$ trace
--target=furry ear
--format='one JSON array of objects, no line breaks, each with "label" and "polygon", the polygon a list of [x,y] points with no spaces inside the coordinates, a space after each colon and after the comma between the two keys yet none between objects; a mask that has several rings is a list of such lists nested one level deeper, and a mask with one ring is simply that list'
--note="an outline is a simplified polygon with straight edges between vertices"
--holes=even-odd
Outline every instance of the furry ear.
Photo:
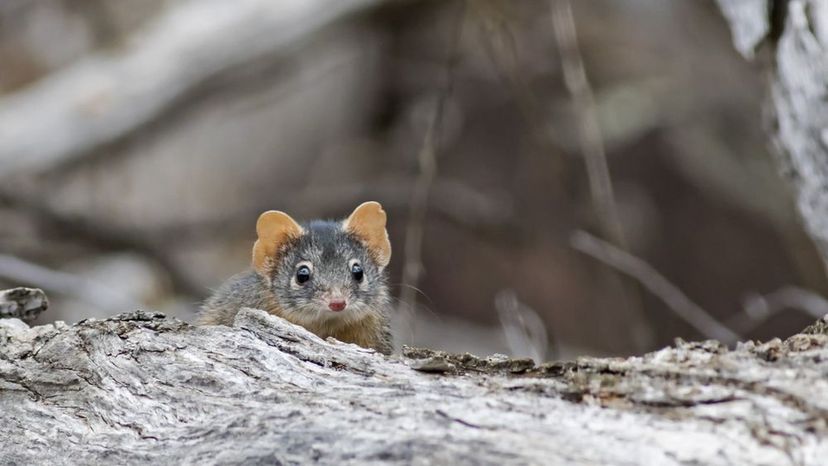
[{"label": "furry ear", "polygon": [[252,264],[257,273],[263,276],[267,276],[277,256],[284,245],[291,240],[302,235],[304,231],[300,225],[284,212],[271,210],[261,214],[257,222],[256,229],[258,238],[253,247],[252,256]]},{"label": "furry ear", "polygon": [[359,205],[343,223],[343,230],[357,237],[367,249],[372,257],[382,269],[389,263],[391,255],[391,247],[386,228],[386,214],[379,202],[370,201]]}]

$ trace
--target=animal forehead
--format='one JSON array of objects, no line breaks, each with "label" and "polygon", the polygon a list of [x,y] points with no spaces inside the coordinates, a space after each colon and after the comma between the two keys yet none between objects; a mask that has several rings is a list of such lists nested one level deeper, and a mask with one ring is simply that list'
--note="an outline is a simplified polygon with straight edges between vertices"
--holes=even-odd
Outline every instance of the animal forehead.
[{"label": "animal forehead", "polygon": [[339,258],[346,259],[359,253],[358,249],[352,238],[342,230],[339,223],[318,221],[309,224],[305,227],[306,233],[300,240],[300,248],[303,254],[308,259],[323,260],[334,260]]}]

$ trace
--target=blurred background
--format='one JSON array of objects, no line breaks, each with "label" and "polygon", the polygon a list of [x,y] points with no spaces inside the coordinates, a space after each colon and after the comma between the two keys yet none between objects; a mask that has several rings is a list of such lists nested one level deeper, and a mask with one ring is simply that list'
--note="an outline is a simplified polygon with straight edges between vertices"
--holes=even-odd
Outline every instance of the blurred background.
[{"label": "blurred background", "polygon": [[720,338],[728,330],[745,339],[785,338],[828,311],[826,275],[774,164],[762,120],[763,85],[758,66],[745,63],[733,49],[727,28],[713,0],[591,0],[587,2],[521,1],[235,0],[3,0],[0,4],[0,288],[23,285],[43,287],[53,304],[38,322],[77,321],[143,307],[191,320],[202,300],[227,277],[248,267],[256,218],[262,210],[280,209],[299,219],[343,217],[364,200],[378,200],[386,207],[393,250],[391,272],[397,342],[485,354],[496,352],[547,359],[642,352],[683,339]]}]

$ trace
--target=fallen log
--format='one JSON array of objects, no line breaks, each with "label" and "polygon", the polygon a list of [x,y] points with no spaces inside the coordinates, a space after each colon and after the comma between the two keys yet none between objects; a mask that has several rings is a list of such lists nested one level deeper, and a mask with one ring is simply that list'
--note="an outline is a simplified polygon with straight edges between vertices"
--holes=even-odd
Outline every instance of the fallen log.
[{"label": "fallen log", "polygon": [[199,327],[152,312],[137,311],[102,320],[89,319],[72,326],[61,323],[31,327],[14,318],[0,321],[0,464],[308,464],[662,464],[817,465],[828,456],[828,324],[823,320],[786,340],[741,343],[731,350],[717,342],[682,343],[640,357],[622,358],[590,358],[541,364],[499,356],[485,358],[409,348],[391,359],[357,346],[319,338],[301,328],[258,310],[244,309],[231,327]]}]

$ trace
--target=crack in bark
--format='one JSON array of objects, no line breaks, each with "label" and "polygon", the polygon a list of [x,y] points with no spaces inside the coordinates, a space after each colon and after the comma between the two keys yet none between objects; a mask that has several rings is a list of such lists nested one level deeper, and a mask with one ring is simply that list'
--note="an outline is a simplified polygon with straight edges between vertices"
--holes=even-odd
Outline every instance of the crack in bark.
[{"label": "crack in bark", "polygon": [[[305,330],[257,310],[241,310],[234,327],[196,327],[152,313],[123,314],[106,320],[88,320],[71,327],[10,330],[9,341],[0,347],[0,381],[10,386],[0,392],[0,421],[9,435],[0,438],[0,461],[67,463],[125,462],[130,463],[233,463],[267,461],[287,463],[360,464],[373,461],[489,464],[637,462],[645,451],[651,458],[710,464],[777,464],[827,456],[825,412],[817,400],[828,398],[828,384],[820,382],[828,369],[828,336],[818,334],[729,349],[712,342],[684,343],[639,357],[607,359],[590,358],[541,365],[499,356],[484,358],[407,347],[403,356],[387,358],[356,346],[321,340]],[[408,366],[435,356],[453,363],[453,371],[425,374]],[[38,348],[36,357],[19,358],[40,339],[49,341]],[[78,439],[94,438],[92,445]]]}]

